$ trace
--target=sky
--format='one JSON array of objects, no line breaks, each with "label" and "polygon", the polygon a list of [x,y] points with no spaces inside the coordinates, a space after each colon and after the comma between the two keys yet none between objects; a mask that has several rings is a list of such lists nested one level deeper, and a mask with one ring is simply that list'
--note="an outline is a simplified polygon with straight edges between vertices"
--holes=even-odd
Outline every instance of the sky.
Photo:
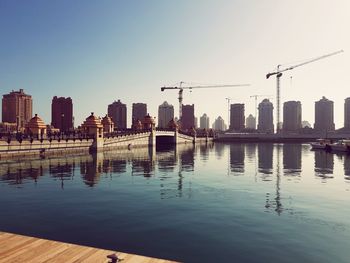
[{"label": "sky", "polygon": [[314,124],[314,102],[324,96],[335,102],[334,113],[336,128],[343,127],[344,98],[350,97],[350,15],[350,0],[309,0],[305,1],[285,0],[180,0],[174,1],[166,0],[128,1],[66,0],[0,0],[0,95],[21,88],[33,97],[33,114],[38,113],[46,123],[51,123],[51,101],[53,96],[72,97],[74,105],[75,126],[79,125],[92,112],[103,117],[106,113],[108,104],[119,99],[128,106],[128,125],[131,125],[131,106],[133,102],[147,102],[149,114],[156,116],[158,107],[164,101],[174,104],[176,114],[178,110],[177,90],[160,92],[160,86],[170,86],[183,81],[194,85],[233,84],[250,83],[249,87],[202,89],[184,92],[184,104],[195,104],[195,114],[198,118],[205,113],[210,117],[210,124],[220,115],[227,121],[228,111],[226,97],[231,98],[231,103],[245,103],[245,115],[254,114],[255,102],[251,95],[267,95],[275,105],[276,87],[276,78],[265,80],[266,73],[275,70],[277,65],[289,66],[342,49],[346,52],[298,68],[285,73],[281,79],[281,101],[298,100],[302,103],[303,119]]}]

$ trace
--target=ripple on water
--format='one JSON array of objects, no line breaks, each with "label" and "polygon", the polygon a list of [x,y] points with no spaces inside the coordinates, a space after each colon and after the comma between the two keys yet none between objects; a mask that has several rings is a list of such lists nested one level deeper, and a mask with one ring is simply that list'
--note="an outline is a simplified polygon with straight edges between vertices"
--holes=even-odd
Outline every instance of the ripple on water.
[{"label": "ripple on water", "polygon": [[148,149],[110,152],[99,155],[92,155],[1,163],[0,168],[0,197],[2,208],[0,212],[1,230],[34,234],[48,238],[106,248],[189,262],[234,262],[281,262],[333,262],[342,263],[349,262],[350,231],[349,213],[350,159],[345,156],[339,158],[324,152],[311,152],[308,145],[292,144],[236,144],[206,146],[180,145],[175,149],[169,148],[152,154]]}]

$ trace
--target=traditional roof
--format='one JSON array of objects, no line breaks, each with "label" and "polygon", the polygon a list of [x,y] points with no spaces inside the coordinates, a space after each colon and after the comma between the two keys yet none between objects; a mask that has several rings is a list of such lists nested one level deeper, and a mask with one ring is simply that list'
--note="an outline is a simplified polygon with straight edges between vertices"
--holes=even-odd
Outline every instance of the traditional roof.
[{"label": "traditional roof", "polygon": [[96,117],[92,111],[91,114],[89,117],[88,116],[82,125],[82,127],[86,128],[91,127],[98,128],[102,128],[103,126],[101,122],[100,118]]},{"label": "traditional roof", "polygon": [[140,120],[136,120],[138,121],[134,122],[134,128],[138,130],[142,129],[143,127],[142,122]]},{"label": "traditional roof", "polygon": [[178,123],[173,119],[171,119],[168,124],[168,128],[173,129],[175,129],[179,127]]},{"label": "traditional roof", "polygon": [[113,124],[115,123],[113,122],[111,117],[108,116],[108,114],[106,114],[105,117],[104,116],[101,123],[104,125],[108,125]]},{"label": "traditional roof", "polygon": [[43,120],[39,117],[38,116],[36,113],[35,116],[32,118],[30,120],[27,124],[27,127],[30,128],[36,128],[41,129],[46,128],[46,125]]},{"label": "traditional roof", "polygon": [[144,118],[144,119],[143,123],[146,124],[153,124],[154,126],[155,122],[154,118],[152,118],[148,113]]}]

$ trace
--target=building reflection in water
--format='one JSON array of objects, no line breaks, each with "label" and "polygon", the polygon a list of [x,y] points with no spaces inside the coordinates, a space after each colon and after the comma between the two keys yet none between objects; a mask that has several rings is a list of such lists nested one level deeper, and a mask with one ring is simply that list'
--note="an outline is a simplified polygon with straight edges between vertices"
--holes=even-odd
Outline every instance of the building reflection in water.
[{"label": "building reflection in water", "polygon": [[190,172],[194,171],[194,159],[195,153],[193,145],[188,145],[190,146],[184,145],[182,146],[178,146],[177,149],[178,154],[179,158],[180,170],[183,171]]},{"label": "building reflection in water", "polygon": [[215,143],[213,147],[214,147],[216,157],[220,160],[224,156],[225,150],[225,148],[226,144],[222,143]]},{"label": "building reflection in water", "polygon": [[71,180],[73,175],[74,175],[75,163],[76,158],[69,158],[63,157],[59,158],[55,158],[41,159],[29,159],[18,162],[1,163],[0,168],[0,180],[8,182],[10,184],[20,184],[25,183],[29,180],[34,180],[35,184],[40,177],[47,173],[51,175],[51,177],[61,182],[60,184],[63,189],[65,180]]},{"label": "building reflection in water", "polygon": [[302,145],[300,144],[283,144],[283,161],[284,175],[300,175],[301,171],[302,155],[301,156],[302,150]]},{"label": "building reflection in water", "polygon": [[199,144],[199,149],[200,159],[205,162],[209,160],[209,144]]},{"label": "building reflection in water", "polygon": [[143,176],[147,178],[151,177],[154,173],[154,165],[152,160],[139,159],[135,159],[133,160],[132,161],[132,175],[135,176]]},{"label": "building reflection in water", "polygon": [[1,172],[0,177],[1,181],[6,181],[8,184],[13,185],[18,185],[22,184],[26,182],[26,180],[31,179],[36,183],[39,177],[43,175],[43,170],[41,166],[36,166],[20,165],[16,167],[12,167],[8,166],[6,170],[1,168]]},{"label": "building reflection in water", "polygon": [[52,177],[58,180],[60,180],[62,190],[64,187],[64,182],[68,180],[71,180],[74,175],[75,166],[75,162],[74,159],[70,161],[67,160],[69,159],[62,160],[58,159],[58,160],[54,162],[50,162],[49,171]]},{"label": "building reflection in water", "polygon": [[102,168],[103,166],[103,153],[92,154],[90,161],[89,159],[80,162],[80,171],[83,181],[87,186],[91,187],[95,186],[98,182],[101,174],[103,170]]},{"label": "building reflection in water", "polygon": [[[162,174],[160,178],[161,182],[160,187],[161,187],[160,194],[162,199],[166,199],[182,197],[184,194],[185,189],[186,191],[186,195],[189,199],[191,196],[191,176],[194,170],[195,153],[195,149],[194,145],[190,144],[185,144],[181,145],[174,147],[172,152],[173,158],[168,156],[167,159],[172,161],[166,164],[173,168],[174,173],[176,173],[175,168],[178,168],[177,174],[177,178],[174,177],[174,175],[170,176],[166,173]],[[160,164],[161,160],[161,154],[158,160],[158,165]],[[185,182],[188,182],[187,187],[185,187]],[[164,171],[164,167],[160,171]],[[164,165],[165,163],[162,161]]]},{"label": "building reflection in water", "polygon": [[[259,143],[258,146],[258,163],[259,173],[270,176],[273,172],[273,149],[274,145],[270,143]],[[267,179],[266,175],[263,179],[267,180]]]},{"label": "building reflection in water", "polygon": [[334,154],[319,150],[315,150],[317,151],[314,151],[315,161],[315,167],[314,171],[316,176],[324,178],[333,178],[334,162]]},{"label": "building reflection in water", "polygon": [[234,144],[230,144],[230,168],[231,172],[235,175],[241,175],[244,173],[244,169],[245,151],[245,146],[244,144],[240,144],[232,143]]},{"label": "building reflection in water", "polygon": [[177,157],[173,148],[172,150],[170,150],[162,152],[157,152],[157,158],[158,170],[165,173],[170,173],[174,172],[175,167],[177,164]]},{"label": "building reflection in water", "polygon": [[251,162],[251,161],[256,160],[256,150],[257,144],[253,143],[249,143],[245,144],[245,150],[247,159]]}]

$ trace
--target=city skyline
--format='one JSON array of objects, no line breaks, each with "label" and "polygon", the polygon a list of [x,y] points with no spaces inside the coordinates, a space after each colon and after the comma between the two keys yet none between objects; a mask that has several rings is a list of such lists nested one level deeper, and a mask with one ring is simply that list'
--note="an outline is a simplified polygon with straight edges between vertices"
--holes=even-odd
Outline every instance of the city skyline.
[{"label": "city skyline", "polygon": [[[309,127],[317,131],[324,130],[319,126],[330,125],[329,131],[335,130],[334,125],[334,102],[323,96],[320,100],[315,101],[315,106],[314,115],[316,120],[313,126],[306,120],[302,119],[302,106],[299,101],[284,101],[282,110],[283,116],[280,126],[281,131],[286,132],[301,132],[301,129],[307,122]],[[108,117],[118,121],[112,121],[120,129],[133,128],[135,123],[134,119],[143,120],[148,114],[146,103],[132,103],[131,108],[132,114],[130,123],[127,119],[128,105],[122,103],[119,99],[108,105],[105,116],[98,116],[101,120]],[[51,125],[55,128],[61,129],[63,122],[65,127],[63,130],[68,130],[81,126],[81,124],[74,124],[73,107],[72,98],[59,97],[55,96],[52,98],[51,113],[51,123],[46,123]],[[244,113],[245,104],[234,103],[230,105],[230,122],[228,128],[230,131],[243,132],[246,125],[248,129],[254,126],[252,122],[257,121],[253,115],[249,114],[249,118],[245,118]],[[165,101],[158,106],[158,115],[151,115],[155,120],[158,119],[158,127],[166,129],[171,119],[177,119],[174,115],[174,107]],[[209,128],[209,117],[205,112],[200,118],[194,115],[195,109],[194,104],[190,105],[183,105],[185,112],[183,116],[186,118],[185,125],[189,130],[189,127],[200,128],[204,126],[202,118],[207,118],[207,125]],[[268,113],[263,110],[262,116],[256,112],[259,121],[258,126],[266,122],[266,121],[272,125],[268,132],[279,132],[274,128],[275,122],[273,112],[274,104],[267,99],[263,99],[258,106],[258,112],[261,113],[262,106],[267,102],[270,104]],[[343,126],[338,130],[349,130],[349,107],[350,96],[344,100],[344,119]],[[7,101],[9,96],[22,94],[26,97],[30,98],[30,112],[32,109],[32,96],[25,93],[22,88],[18,91],[12,91],[8,94],[3,94],[3,101]],[[15,121],[11,121],[7,120],[7,115],[8,101],[4,109],[3,107],[2,121],[10,125],[16,125]],[[194,126],[190,126],[191,121],[187,112],[190,107],[194,120]],[[26,109],[25,105],[13,103],[11,107]],[[317,106],[322,102],[327,102],[332,103],[325,108]],[[28,120],[38,114],[27,115]],[[24,128],[26,122],[17,126]],[[261,129],[256,127],[260,132],[265,130],[265,128]],[[15,111],[12,117],[15,120]],[[219,114],[218,118],[222,118]],[[248,119],[253,118],[253,120]]]},{"label": "city skyline", "polygon": [[[336,129],[343,127],[344,99],[349,96],[346,92],[350,77],[346,70],[350,67],[350,55],[346,48],[350,45],[347,29],[350,19],[347,14],[350,4],[346,1],[325,2],[312,0],[305,3],[265,1],[266,2],[214,1],[164,3],[160,1],[151,1],[146,4],[131,1],[127,3],[105,2],[101,4],[82,2],[73,3],[65,1],[56,4],[33,1],[19,5],[10,1],[0,3],[0,30],[6,41],[0,43],[1,66],[0,79],[0,89],[3,94],[22,88],[33,97],[33,113],[38,113],[48,124],[50,120],[50,98],[57,96],[71,97],[75,105],[75,123],[80,124],[92,110],[99,116],[105,116],[107,105],[120,98],[128,107],[134,102],[141,101],[149,105],[149,114],[156,117],[159,104],[166,100],[178,110],[177,92],[173,91],[160,92],[160,87],[183,81],[201,84],[225,84],[250,83],[251,87],[198,90],[184,93],[184,104],[195,104],[195,116],[199,117],[205,112],[213,119],[220,115],[227,122],[226,96],[233,98],[231,103],[245,103],[246,115],[254,114],[254,101],[249,96],[255,94],[273,94],[271,102],[275,105],[276,80],[266,80],[264,76],[279,64],[299,62],[344,48],[344,53],[284,74],[281,85],[281,106],[285,101],[299,100],[303,106],[303,119],[314,124],[314,102],[324,95],[334,102],[334,120]],[[127,120],[130,124],[131,112],[129,108]]]}]

